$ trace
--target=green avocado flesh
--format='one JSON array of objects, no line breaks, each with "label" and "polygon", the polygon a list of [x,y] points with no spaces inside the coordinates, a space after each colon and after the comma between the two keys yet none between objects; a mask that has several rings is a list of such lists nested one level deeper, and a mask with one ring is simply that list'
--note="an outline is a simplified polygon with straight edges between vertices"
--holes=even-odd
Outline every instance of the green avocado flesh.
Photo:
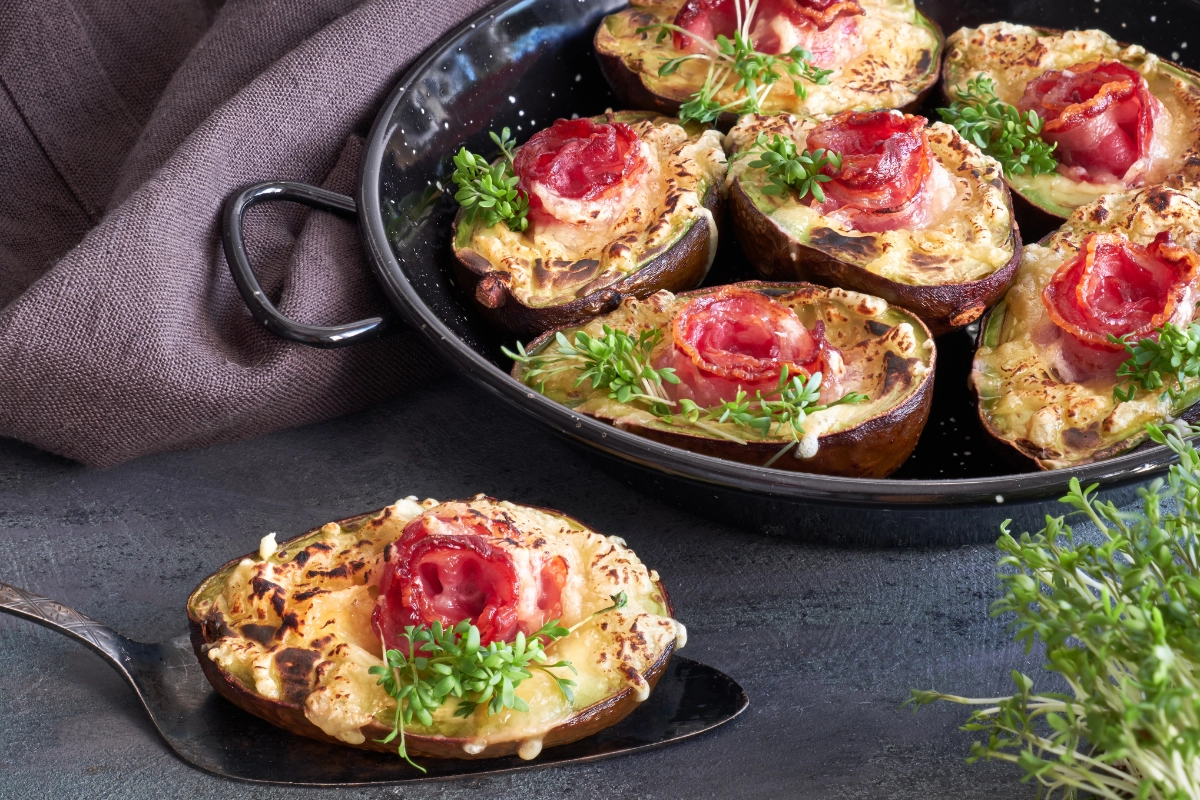
[{"label": "green avocado flesh", "polygon": [[[942,52],[942,37],[935,24],[918,11],[912,0],[860,0],[865,14],[855,17],[862,50],[834,70],[827,85],[804,84],[805,98],[795,95],[788,79],[777,82],[763,104],[764,113],[787,112],[822,118],[847,110],[869,111],[909,106],[938,79]],[[708,72],[706,60],[694,59],[683,63],[676,72],[663,76],[658,75],[660,65],[683,54],[674,48],[671,36],[657,43],[658,29],[638,33],[638,28],[673,22],[683,2],[633,5],[629,8],[605,18],[595,41],[599,54],[619,58],[652,94],[682,103],[701,89]],[[733,80],[713,98],[725,105],[743,95],[733,93]]]},{"label": "green avocado flesh", "polygon": [[[869,396],[863,403],[840,405],[810,414],[795,438],[810,434],[818,437],[854,428],[895,408],[921,389],[925,380],[931,376],[935,347],[924,326],[909,312],[868,295],[801,284],[759,288],[793,311],[810,331],[818,320],[825,322],[825,338],[839,350],[847,366],[837,396],[853,391]],[[608,396],[610,391],[594,389],[589,379],[576,386],[580,372],[571,368],[542,379],[539,375],[529,379],[531,365],[518,363],[513,370],[514,378],[531,385],[551,400],[580,412],[635,430],[645,428],[703,438],[751,442],[764,441],[782,444],[794,441],[792,429],[786,425],[764,437],[756,430],[731,423],[706,422],[708,429],[700,428],[677,416],[669,418],[657,417],[639,403],[622,403]],[[662,338],[652,354],[652,363],[672,349],[671,320],[695,293],[677,296],[661,291],[642,302],[631,297],[609,315],[561,332],[573,343],[579,330],[599,338],[605,325],[635,335],[650,328],[662,330]],[[532,344],[530,354],[553,356],[559,349],[552,335]],[[837,398],[822,396],[822,404]],[[897,380],[896,364],[904,374]]]},{"label": "green avocado flesh", "polygon": [[1200,187],[1189,185],[1180,190],[1160,186],[1105,198],[1076,210],[1066,225],[1041,244],[1027,246],[1016,278],[1006,297],[986,318],[970,379],[978,395],[980,419],[991,434],[1044,469],[1056,469],[1102,460],[1129,450],[1146,439],[1145,425],[1174,418],[1200,400],[1200,378],[1186,379],[1175,400],[1164,392],[1139,390],[1131,401],[1115,400],[1113,390],[1118,384],[1115,364],[1111,373],[1079,368],[1077,360],[1063,353],[1065,336],[1050,318],[1041,295],[1059,268],[1077,258],[1085,236],[1094,231],[1116,231],[1138,244],[1148,245],[1160,231],[1170,231],[1175,240],[1194,250],[1200,243]]},{"label": "green avocado flesh", "polygon": [[[456,225],[453,245],[456,252],[472,251],[490,265],[490,269],[507,274],[512,294],[532,308],[547,308],[571,302],[635,274],[680,243],[701,218],[709,220],[709,256],[715,255],[716,225],[704,203],[711,191],[723,192],[725,165],[719,134],[695,123],[679,124],[678,120],[651,112],[623,111],[612,114],[612,121],[630,124],[641,132],[642,138],[657,156],[656,173],[638,190],[624,216],[611,227],[590,224],[580,240],[569,244],[558,241],[553,230],[543,235],[531,227],[521,234],[509,230],[502,222],[489,228],[468,214],[461,215]],[[610,118],[603,114],[592,119],[599,124]],[[636,212],[639,221],[622,224]],[[686,140],[678,133],[681,126]]]}]

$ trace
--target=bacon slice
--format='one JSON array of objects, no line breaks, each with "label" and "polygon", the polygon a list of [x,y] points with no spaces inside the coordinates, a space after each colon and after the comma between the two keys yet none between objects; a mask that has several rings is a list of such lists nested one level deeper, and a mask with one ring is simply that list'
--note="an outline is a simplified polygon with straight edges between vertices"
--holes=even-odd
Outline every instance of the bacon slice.
[{"label": "bacon slice", "polygon": [[843,159],[840,171],[828,166],[823,171],[833,179],[822,185],[827,200],[813,207],[822,215],[835,215],[851,228],[866,232],[923,228],[935,221],[952,204],[956,191],[950,177],[930,155],[924,128],[927,121],[922,117],[902,114],[894,111],[862,112],[846,111],[816,126],[806,138],[809,151],[824,149],[839,153]]},{"label": "bacon slice", "polygon": [[665,388],[673,400],[689,399],[706,408],[734,399],[739,387],[752,397],[760,390],[767,397],[776,390],[782,369],[786,365],[790,375],[808,376],[822,369],[827,362],[840,362],[840,356],[824,338],[824,325],[819,321],[810,333],[792,311],[771,298],[758,292],[734,287],[723,288],[690,301],[677,312],[672,323],[673,348],[655,361],[658,367],[673,366],[681,382],[675,385],[666,384]]},{"label": "bacon slice", "polygon": [[483,645],[493,641],[511,641],[519,630],[529,634],[562,613],[562,592],[568,578],[568,565],[561,556],[546,557],[525,545],[525,536],[504,520],[488,519],[464,506],[458,515],[452,503],[410,521],[400,539],[388,548],[373,618],[375,632],[389,649],[402,648],[404,627],[438,622],[450,627],[467,618],[479,628]]},{"label": "bacon slice", "polygon": [[1065,352],[1076,366],[1085,371],[1114,369],[1125,359],[1123,347],[1109,343],[1108,336],[1143,338],[1170,320],[1176,322],[1191,320],[1193,310],[1189,304],[1200,260],[1196,253],[1174,243],[1169,232],[1163,231],[1147,248],[1132,242],[1122,233],[1091,233],[1084,239],[1079,256],[1060,267],[1042,293],[1042,300],[1051,318],[1066,336]]},{"label": "bacon slice", "polygon": [[527,194],[530,203],[529,218],[535,224],[598,222],[607,223],[624,211],[625,202],[637,187],[636,177],[648,168],[642,142],[633,128],[621,122],[598,124],[586,118],[572,120],[559,119],[550,127],[535,134],[514,155],[514,170],[519,180],[518,186]]},{"label": "bacon slice", "polygon": [[[844,62],[855,56],[862,47],[856,41],[857,25],[855,17],[864,13],[858,0],[759,0],[751,30],[751,41],[756,51],[768,54],[784,53],[799,45],[813,54],[813,62],[819,66],[828,67]],[[687,0],[676,15],[675,24],[693,35],[674,32],[674,46],[682,52],[701,52],[705,49],[699,40],[713,42],[719,34],[732,39],[738,28],[738,2],[744,14],[748,4],[740,0]]]},{"label": "bacon slice", "polygon": [[1118,62],[1086,62],[1061,71],[1048,71],[1028,84],[1018,106],[1021,111],[1035,110],[1045,121],[1041,137],[1057,146],[1056,154],[1060,161],[1060,171],[1077,180],[1096,182],[1122,181],[1131,186],[1149,169],[1156,123],[1163,113],[1162,104],[1150,93],[1148,85],[1140,73]]}]

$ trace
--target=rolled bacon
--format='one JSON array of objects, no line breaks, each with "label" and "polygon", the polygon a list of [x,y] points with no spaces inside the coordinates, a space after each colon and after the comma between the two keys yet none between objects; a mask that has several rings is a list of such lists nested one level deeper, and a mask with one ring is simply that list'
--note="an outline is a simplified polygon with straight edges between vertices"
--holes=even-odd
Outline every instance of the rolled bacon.
[{"label": "rolled bacon", "polygon": [[559,222],[554,210],[561,200],[574,209],[580,204],[568,201],[597,201],[610,194],[620,194],[623,187],[633,181],[645,168],[640,138],[631,126],[619,122],[598,124],[586,118],[572,120],[558,119],[552,126],[537,133],[516,152],[513,168],[519,180],[518,186],[529,198],[529,216],[534,225]]},{"label": "rolled bacon", "polygon": [[1050,70],[1029,83],[1018,105],[1021,111],[1035,111],[1044,121],[1041,137],[1057,146],[1055,153],[1061,164],[1060,169],[1076,179],[1094,182],[1120,181],[1133,186],[1150,166],[1156,123],[1163,113],[1162,104],[1150,92],[1144,76],[1117,61],[1081,63],[1064,70]]},{"label": "rolled bacon", "polygon": [[568,575],[568,566],[562,556],[549,556],[530,546],[525,535],[505,520],[489,518],[463,504],[445,504],[410,521],[399,540],[388,547],[373,619],[374,630],[388,649],[407,649],[402,637],[405,627],[439,622],[452,627],[467,618],[480,629],[481,643],[512,640],[520,630],[528,635],[562,614],[562,590]]},{"label": "rolled bacon", "polygon": [[822,185],[826,200],[813,206],[820,214],[835,216],[851,228],[865,232],[923,228],[934,222],[952,201],[956,190],[943,169],[932,159],[926,138],[924,118],[893,111],[863,112],[846,111],[816,126],[806,138],[809,151],[824,149],[838,153],[842,157],[840,170],[828,165],[823,172],[833,179]]},{"label": "rolled bacon", "polygon": [[735,287],[723,287],[711,293],[694,299],[677,312],[671,327],[673,348],[656,362],[658,367],[672,366],[680,380],[679,384],[665,384],[664,388],[674,400],[689,399],[704,407],[715,406],[726,400],[733,401],[739,388],[753,398],[758,391],[769,397],[777,388],[783,367],[787,366],[789,376],[807,376],[824,369],[833,348],[824,340],[824,324],[818,321],[812,332],[802,324],[793,311],[762,293]]},{"label": "rolled bacon", "polygon": [[1168,321],[1190,321],[1193,311],[1190,304],[1200,256],[1173,242],[1170,232],[1164,231],[1147,247],[1132,242],[1122,233],[1091,233],[1084,239],[1079,255],[1059,268],[1042,293],[1042,300],[1052,320],[1067,338],[1063,349],[1073,367],[1082,372],[1114,370],[1125,359],[1123,346],[1110,342],[1108,336],[1140,338],[1148,336]]}]

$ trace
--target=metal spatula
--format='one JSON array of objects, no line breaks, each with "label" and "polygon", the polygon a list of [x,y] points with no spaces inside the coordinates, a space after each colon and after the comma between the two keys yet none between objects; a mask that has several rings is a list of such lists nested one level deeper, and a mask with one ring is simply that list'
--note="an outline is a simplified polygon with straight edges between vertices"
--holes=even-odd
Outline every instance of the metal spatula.
[{"label": "metal spatula", "polygon": [[20,616],[81,641],[103,656],[129,681],[166,743],[184,760],[201,769],[224,777],[253,782],[319,786],[347,786],[408,782],[490,774],[594,760],[647,749],[704,733],[736,717],[749,705],[745,692],[735,681],[719,671],[685,658],[675,657],[648,700],[622,722],[582,741],[548,749],[530,763],[515,757],[476,761],[437,759],[420,760],[429,773],[422,774],[394,756],[323,743],[290,734],[235,707],[215,693],[201,671],[187,633],[154,645],[133,641],[65,605],[0,582],[0,611]]}]

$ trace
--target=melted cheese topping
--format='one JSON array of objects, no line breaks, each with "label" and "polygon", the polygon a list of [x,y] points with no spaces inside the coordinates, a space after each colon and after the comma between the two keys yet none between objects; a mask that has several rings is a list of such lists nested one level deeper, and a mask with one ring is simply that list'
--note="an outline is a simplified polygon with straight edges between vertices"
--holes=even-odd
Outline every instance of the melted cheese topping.
[{"label": "melted cheese topping", "polygon": [[[1163,104],[1165,114],[1156,121],[1150,168],[1144,179],[1144,185],[1160,182],[1170,173],[1180,169],[1186,157],[1200,153],[1200,99],[1194,79],[1139,46],[1123,46],[1100,30],[1067,31],[1060,34],[1046,34],[1029,27],[996,22],[976,28],[962,28],[948,39],[944,76],[948,95],[956,96],[955,89],[981,74],[996,80],[996,94],[1002,101],[1017,105],[1029,82],[1049,70],[1062,70],[1077,64],[1098,60],[1116,60],[1140,72],[1147,81],[1151,93]],[[1077,181],[1056,172],[1037,176],[1013,175],[1009,179],[1014,188],[1042,205],[1067,215],[1070,210],[1106,194],[1126,191],[1128,187],[1120,183],[1093,183]]]},{"label": "melted cheese topping", "polygon": [[712,187],[723,193],[727,165],[718,131],[704,130],[690,134],[674,120],[653,115],[620,113],[615,118],[631,125],[638,134],[647,166],[626,189],[599,203],[542,196],[559,219],[574,220],[579,224],[551,224],[517,234],[501,223],[489,228],[460,226],[457,246],[478,252],[503,276],[514,296],[527,306],[544,307],[567,302],[627,277],[667,251],[702,218],[708,221],[711,260],[715,257],[717,226],[702,201]]},{"label": "melted cheese topping", "polygon": [[[827,340],[841,351],[845,368],[839,378],[839,395],[853,390],[869,396],[864,403],[839,405],[809,414],[803,422],[804,440],[790,460],[811,458],[817,454],[819,436],[852,428],[895,407],[917,391],[930,373],[934,347],[919,325],[912,325],[910,316],[879,298],[837,288],[823,289],[812,287],[774,298],[793,310],[810,331],[817,320],[825,322]],[[588,380],[578,387],[571,370],[546,378],[542,392],[551,400],[626,428],[644,427],[760,442],[759,434],[732,423],[706,422],[711,430],[668,423],[639,406],[623,404],[608,397],[608,391],[595,391]],[[643,301],[629,297],[612,313],[566,333],[572,340],[576,329],[600,337],[604,325],[631,333],[652,328],[664,328],[687,299],[662,290]],[[910,381],[888,381],[888,352],[905,360]],[[791,428],[783,426],[764,439],[782,444],[792,440]],[[668,332],[651,357],[652,364],[663,351],[675,346]],[[872,333],[868,321],[884,327],[881,333]],[[821,394],[823,403],[837,399]]]},{"label": "melted cheese topping", "polygon": [[1092,231],[1120,231],[1137,244],[1149,245],[1160,231],[1170,230],[1178,243],[1192,249],[1200,248],[1200,187],[1190,183],[1180,190],[1158,187],[1109,196],[1076,210],[1066,225],[1042,245],[1027,246],[1015,281],[1002,304],[993,313],[974,363],[971,379],[979,394],[982,413],[992,430],[1050,468],[1060,468],[1090,460],[1097,454],[1134,446],[1144,438],[1144,423],[1163,420],[1200,399],[1200,379],[1188,380],[1184,399],[1175,407],[1158,392],[1139,392],[1133,401],[1117,403],[1112,393],[1117,378],[1094,378],[1078,383],[1067,380],[1071,368],[1063,360],[1060,332],[1047,313],[1040,295],[1060,266],[1078,255],[1084,237]]},{"label": "melted cheese topping", "polygon": [[748,155],[732,157],[729,182],[738,181],[757,208],[791,237],[811,246],[827,249],[813,233],[822,229],[834,232],[838,238],[853,237],[855,248],[839,249],[834,257],[899,283],[913,285],[955,284],[983,279],[1009,263],[1014,253],[1013,218],[998,164],[944,123],[935,123],[926,131],[934,168],[939,168],[953,185],[954,197],[947,212],[925,228],[866,233],[850,228],[836,212],[823,216],[805,202],[797,202],[792,194],[777,196],[763,194],[761,188],[768,182],[766,170],[749,168],[761,150],[753,145],[758,135],[765,134],[769,141],[776,133],[794,139],[801,150],[816,122],[788,116],[768,117],[747,114],[730,132],[725,143],[731,154],[749,150]]},{"label": "melted cheese topping", "polygon": [[[374,721],[389,727],[395,705],[368,670],[381,664],[381,646],[370,625],[386,546],[399,538],[406,524],[439,503],[410,497],[345,528],[333,522],[260,560],[243,559],[194,610],[200,617],[216,621],[230,632],[208,647],[205,655],[238,680],[264,697],[302,703],[307,718],[325,733],[353,745],[366,741],[362,729]],[[480,752],[490,742],[521,740],[523,755],[536,756],[544,735],[579,711],[631,687],[642,700],[649,690],[644,675],[673,641],[681,647],[687,633],[668,614],[657,579],[617,537],[605,537],[565,517],[479,495],[465,505],[488,515],[505,515],[516,528],[532,536],[542,554],[565,557],[570,569],[563,591],[564,627],[589,619],[574,634],[547,647],[549,660],[569,659],[580,674],[557,670],[578,683],[572,704],[545,673],[538,671],[515,690],[530,706],[528,713],[508,709],[490,717],[482,707],[468,718],[455,717],[456,702],[453,697],[434,714],[434,726],[406,725],[409,733],[467,738],[464,752]],[[312,674],[298,688],[281,667],[281,660],[295,659],[295,652],[311,654]],[[629,599],[626,608],[588,617],[612,604],[610,597],[623,590]],[[528,559],[513,559],[522,580],[537,580]]]},{"label": "melted cheese topping", "polygon": [[[935,79],[940,56],[938,35],[920,16],[912,0],[859,0],[864,13],[854,18],[860,39],[850,45],[855,54],[847,62],[835,68],[826,86],[804,82],[805,99],[796,96],[789,79],[777,81],[762,106],[766,113],[787,112],[824,119],[846,109],[865,111],[907,106]],[[657,31],[637,33],[638,28],[658,23],[672,23],[684,0],[635,0],[629,9],[605,18],[595,42],[599,52],[621,56],[628,68],[642,75],[643,82],[654,92],[683,102],[702,87],[708,72],[707,62],[701,59],[685,61],[674,75],[658,77],[660,63],[679,54],[668,41],[656,46]],[[734,93],[731,79],[714,98],[722,104],[734,102],[741,95]]]}]

